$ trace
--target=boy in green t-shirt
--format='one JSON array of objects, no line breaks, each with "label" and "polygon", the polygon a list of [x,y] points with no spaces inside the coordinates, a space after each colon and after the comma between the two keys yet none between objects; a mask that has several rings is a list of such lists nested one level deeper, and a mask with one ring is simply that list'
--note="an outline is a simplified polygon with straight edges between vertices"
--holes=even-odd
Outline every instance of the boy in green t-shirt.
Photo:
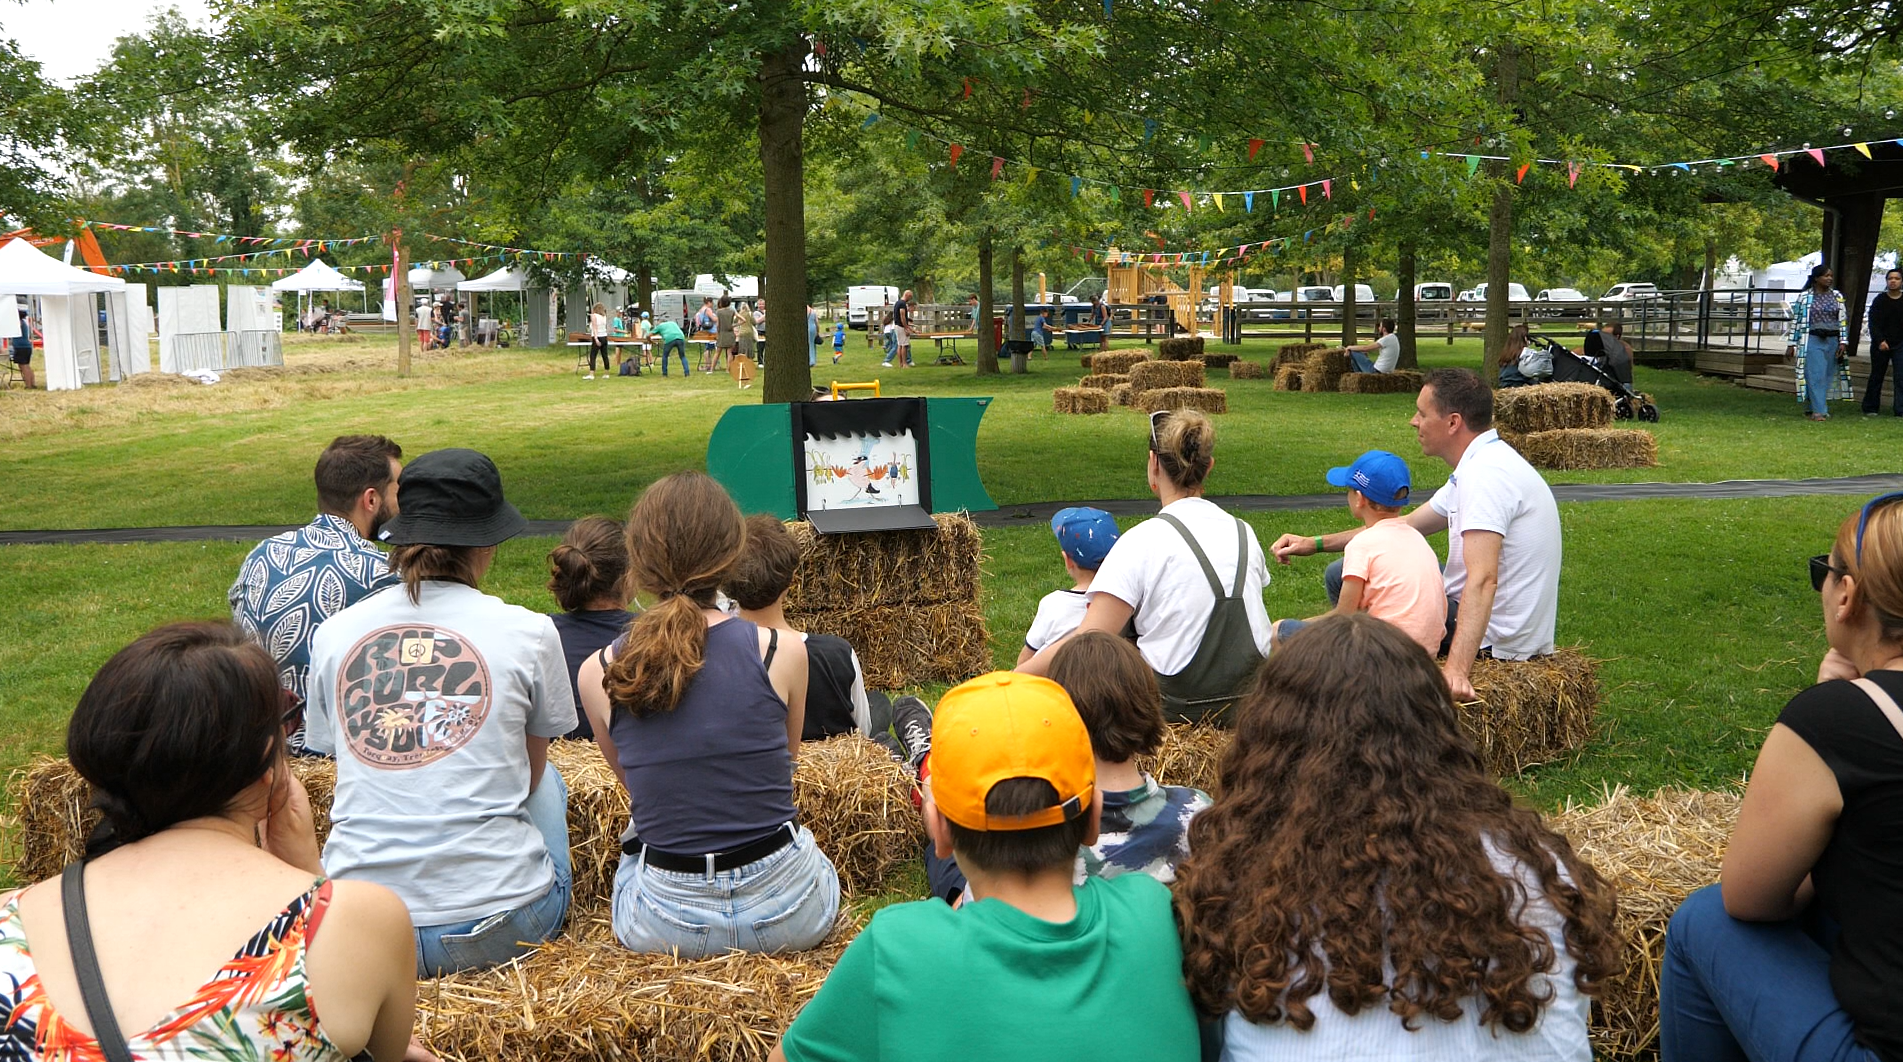
[{"label": "boy in green t-shirt", "polygon": [[1096,840],[1101,809],[1088,733],[1065,691],[1047,678],[997,671],[948,691],[936,710],[924,786],[924,823],[939,856],[955,855],[970,883],[970,899],[956,910],[937,899],[889,906],[874,916],[776,1047],[773,1062],[871,1062],[875,1060],[1023,1062],[1193,1062],[1200,1056],[1196,1017],[1182,978],[1182,956],[1167,889],[1142,873],[1071,884],[1079,846]]}]

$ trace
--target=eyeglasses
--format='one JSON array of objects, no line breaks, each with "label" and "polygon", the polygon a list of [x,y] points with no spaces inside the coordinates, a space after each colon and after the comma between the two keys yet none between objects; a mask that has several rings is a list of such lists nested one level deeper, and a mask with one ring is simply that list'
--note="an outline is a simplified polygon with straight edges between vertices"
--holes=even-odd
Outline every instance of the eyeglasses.
[{"label": "eyeglasses", "polygon": [[1841,577],[1848,574],[1845,570],[1834,566],[1830,564],[1830,556],[1826,554],[1809,557],[1809,573],[1814,592],[1821,592],[1825,582],[1829,575],[1834,573]]},{"label": "eyeglasses", "polygon": [[296,733],[303,721],[304,698],[289,689],[281,689],[281,724],[287,737]]},{"label": "eyeglasses", "polygon": [[1170,410],[1159,410],[1150,414],[1150,450],[1154,453],[1160,453],[1158,438],[1158,427],[1167,420],[1170,414]]},{"label": "eyeglasses", "polygon": [[1874,509],[1881,505],[1903,498],[1903,492],[1891,492],[1875,497],[1862,508],[1859,518],[1855,538],[1855,558],[1861,563],[1861,547],[1868,521]]}]

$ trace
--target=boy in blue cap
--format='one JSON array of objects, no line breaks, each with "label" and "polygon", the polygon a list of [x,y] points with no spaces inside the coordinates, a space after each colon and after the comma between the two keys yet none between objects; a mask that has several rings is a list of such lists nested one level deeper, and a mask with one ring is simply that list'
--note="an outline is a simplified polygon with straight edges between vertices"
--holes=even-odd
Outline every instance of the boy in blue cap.
[{"label": "boy in blue cap", "polygon": [[838,363],[843,354],[845,343],[845,335],[846,323],[842,320],[836,322],[833,337],[833,351],[832,360],[834,364]]},{"label": "boy in blue cap", "polygon": [[1017,662],[1020,666],[1043,648],[1075,630],[1084,617],[1091,585],[1097,571],[1120,535],[1113,517],[1106,511],[1088,507],[1068,507],[1053,515],[1051,528],[1059,543],[1066,571],[1073,583],[1073,588],[1054,591],[1042,598]]},{"label": "boy in blue cap", "polygon": [[[1391,452],[1375,450],[1363,454],[1350,466],[1329,469],[1327,483],[1349,488],[1348,505],[1351,513],[1366,527],[1345,548],[1340,589],[1329,587],[1335,613],[1366,612],[1401,629],[1433,655],[1437,654],[1446,630],[1446,597],[1438,558],[1421,533],[1401,518],[1412,487],[1407,463]],[[1279,642],[1309,621],[1291,619],[1276,623],[1274,637]],[[1289,563],[1288,555],[1277,554],[1278,561]]]}]

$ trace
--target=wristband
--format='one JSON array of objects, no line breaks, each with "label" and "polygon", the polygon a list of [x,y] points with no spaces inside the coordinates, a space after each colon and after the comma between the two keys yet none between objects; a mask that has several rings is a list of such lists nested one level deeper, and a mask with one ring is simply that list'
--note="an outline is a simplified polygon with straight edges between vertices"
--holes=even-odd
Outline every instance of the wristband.
[{"label": "wristband", "polygon": [[1314,536],[1314,542],[1317,553],[1325,552],[1324,536]]}]

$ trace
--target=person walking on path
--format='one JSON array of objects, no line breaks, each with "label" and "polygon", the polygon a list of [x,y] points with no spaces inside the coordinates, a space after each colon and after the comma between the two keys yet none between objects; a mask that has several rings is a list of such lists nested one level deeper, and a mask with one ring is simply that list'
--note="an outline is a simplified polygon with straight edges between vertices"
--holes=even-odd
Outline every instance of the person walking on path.
[{"label": "person walking on path", "polygon": [[1843,362],[1847,352],[1845,337],[1845,309],[1842,297],[1833,287],[1833,275],[1828,265],[1820,264],[1811,271],[1808,285],[1792,302],[1786,354],[1796,359],[1797,398],[1807,409],[1807,419],[1817,421],[1828,420],[1827,399],[1850,399],[1853,394]]},{"label": "person walking on path", "polygon": [[1899,367],[1892,382],[1893,416],[1903,416],[1903,270],[1892,268],[1886,272],[1885,289],[1872,302],[1867,314],[1867,327],[1871,343],[1871,371],[1862,404],[1862,412],[1867,416],[1879,415],[1881,394],[1887,368],[1894,365]]},{"label": "person walking on path", "polygon": [[590,337],[589,358],[589,373],[583,378],[590,380],[595,379],[595,362],[598,354],[602,364],[602,379],[609,377],[609,370],[613,367],[609,352],[609,324],[605,304],[595,303],[589,317],[589,333]]}]

